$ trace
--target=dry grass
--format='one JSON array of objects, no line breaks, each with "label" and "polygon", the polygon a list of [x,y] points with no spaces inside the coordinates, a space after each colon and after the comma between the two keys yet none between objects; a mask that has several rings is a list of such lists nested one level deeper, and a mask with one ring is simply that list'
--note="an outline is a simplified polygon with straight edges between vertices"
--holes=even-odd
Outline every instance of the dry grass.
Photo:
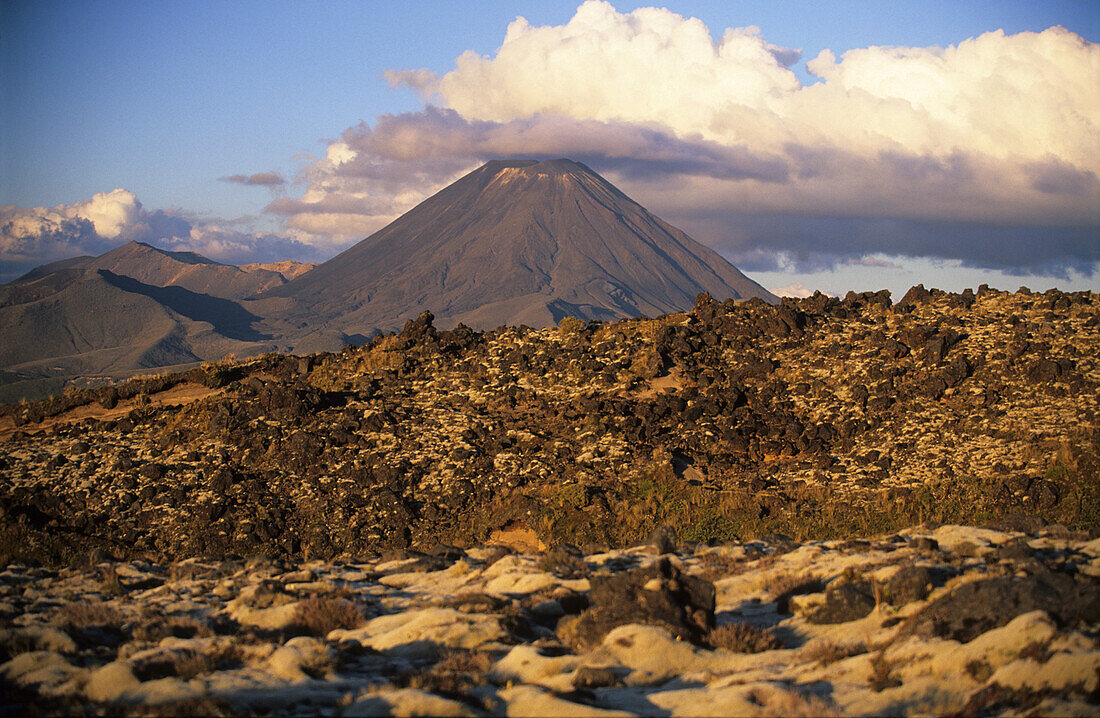
[{"label": "dry grass", "polygon": [[588,567],[583,558],[561,547],[556,547],[540,558],[537,564],[538,569],[551,573],[560,578],[570,579],[582,577],[588,574]]},{"label": "dry grass", "polygon": [[355,629],[364,623],[364,616],[355,604],[345,599],[321,596],[309,598],[300,602],[296,609],[293,624],[298,630],[309,635],[323,636],[336,629]]},{"label": "dry grass", "polygon": [[712,629],[707,635],[706,640],[711,647],[738,653],[747,653],[751,654],[783,648],[783,642],[771,632],[742,622],[737,622]]},{"label": "dry grass", "polygon": [[454,651],[447,654],[427,672],[416,674],[409,679],[409,687],[428,691],[454,698],[463,698],[472,690],[487,683],[487,674],[493,662],[492,654],[482,651]]},{"label": "dry grass", "polygon": [[185,653],[176,658],[173,662],[173,671],[177,677],[186,680],[218,670],[223,670],[239,666],[242,662],[242,656],[240,651],[236,646],[228,644],[216,647],[212,652],[204,653]]},{"label": "dry grass", "polygon": [[754,560],[753,557],[735,556],[720,552],[711,552],[700,555],[701,570],[696,574],[705,580],[712,581],[738,575],[746,571],[748,562]]},{"label": "dry grass", "polygon": [[872,671],[869,681],[869,685],[874,691],[879,692],[887,688],[895,687],[901,685],[901,681],[893,676],[893,666],[885,657],[885,652],[881,651],[873,657],[871,665]]},{"label": "dry grass", "polygon": [[753,696],[756,702],[765,707],[766,715],[783,716],[787,718],[836,718],[842,715],[835,706],[815,696],[791,691],[787,691],[778,696],[770,695]]},{"label": "dry grass", "polygon": [[72,603],[63,606],[58,613],[59,624],[67,629],[80,629],[89,627],[116,626],[120,625],[124,619],[123,613],[114,605],[100,601],[88,601],[90,602]]},{"label": "dry grass", "polygon": [[131,635],[133,639],[155,643],[169,636],[184,639],[209,637],[215,634],[206,623],[184,616],[174,616],[166,618],[155,614],[142,616],[143,622],[134,628]]},{"label": "dry grass", "polygon": [[993,673],[992,668],[988,662],[980,660],[971,660],[966,664],[965,669],[966,673],[975,681],[983,684],[987,682]]},{"label": "dry grass", "polygon": [[826,666],[843,659],[867,653],[868,649],[864,643],[840,644],[825,640],[819,640],[811,643],[804,651],[803,656],[808,660],[814,661],[820,665]]},{"label": "dry grass", "polygon": [[121,583],[120,578],[116,570],[112,567],[107,567],[101,573],[100,587],[103,592],[109,595],[120,596],[124,594],[125,590]]},{"label": "dry grass", "polygon": [[448,654],[436,664],[435,670],[455,672],[478,673],[482,674],[487,673],[493,661],[492,657],[489,653],[482,651],[455,651]]}]

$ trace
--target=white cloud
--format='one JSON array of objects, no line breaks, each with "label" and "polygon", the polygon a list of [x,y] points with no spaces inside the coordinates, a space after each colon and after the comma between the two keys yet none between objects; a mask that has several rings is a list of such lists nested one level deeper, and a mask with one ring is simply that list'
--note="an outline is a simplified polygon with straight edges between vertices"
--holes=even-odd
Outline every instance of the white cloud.
[{"label": "white cloud", "polygon": [[83,218],[92,222],[97,234],[106,239],[116,238],[129,226],[135,223],[142,213],[142,206],[133,193],[120,188],[107,193],[97,193],[89,200],[78,202],[72,205],[54,208],[71,218]]},{"label": "white cloud", "polygon": [[244,231],[229,227],[224,223],[201,218],[184,213],[146,210],[131,191],[116,189],[68,205],[26,208],[9,205],[0,208],[0,281],[8,281],[40,264],[81,255],[98,255],[131,241],[139,241],[172,250],[193,251],[218,261],[233,263],[290,259],[310,261],[326,258],[331,252],[328,235],[319,238],[293,231],[280,234]]},{"label": "white cloud", "polygon": [[[462,54],[454,70],[439,77],[423,69],[389,73],[390,84],[404,83],[445,108],[381,118],[372,126],[351,127],[330,150],[330,158],[315,165],[310,187],[316,210],[342,197],[358,197],[375,203],[363,217],[378,216],[388,196],[402,195],[403,201],[390,203],[390,214],[408,208],[406,198],[423,197],[488,158],[565,156],[585,161],[655,212],[675,221],[716,230],[698,239],[735,249],[738,255],[812,252],[805,242],[776,237],[766,245],[738,222],[745,215],[831,220],[907,222],[907,247],[889,246],[893,253],[975,260],[974,251],[989,249],[988,234],[967,230],[958,236],[982,236],[981,244],[968,246],[910,230],[948,223],[1008,227],[1017,244],[1028,226],[1035,237],[1054,232],[1057,240],[1018,257],[989,256],[990,263],[1040,260],[1049,264],[1096,265],[1086,237],[1100,222],[1100,47],[1060,27],[1011,35],[993,31],[950,47],[867,47],[836,55],[827,49],[807,64],[823,81],[804,87],[788,67],[798,52],[770,45],[756,27],[727,29],[716,39],[701,21],[651,7],[620,14],[609,3],[589,1],[563,26],[534,27],[518,17],[494,55]],[[851,255],[833,240],[840,261],[877,250],[865,237]]]},{"label": "white cloud", "polygon": [[757,151],[778,152],[788,144],[829,147],[870,158],[884,151],[942,158],[959,151],[999,158],[1042,160],[1054,158],[1097,172],[1100,161],[1100,48],[1063,28],[1008,36],[998,30],[947,48],[871,47],[847,51],[839,61],[829,49],[807,63],[807,68],[825,81],[804,87],[780,59],[787,52],[766,42],[757,27],[727,29],[717,41],[701,21],[652,7],[619,14],[609,3],[592,0],[580,6],[572,20],[563,26],[533,27],[520,17],[510,25],[503,43],[493,58],[467,52],[458,58],[455,70],[432,81],[424,71],[391,76],[438,98],[465,118],[501,122],[538,115],[659,125],[682,137],[697,136],[729,145],[744,144]]},{"label": "white cloud", "polygon": [[716,42],[702,21],[682,17],[665,9],[643,8],[622,15],[606,2],[585,2],[566,26],[533,27],[522,17],[510,24],[503,43],[493,59],[468,52],[457,58],[456,69],[429,85],[422,74],[416,80],[421,89],[440,95],[448,105],[466,118],[499,121],[545,114],[604,121],[655,122],[682,135],[699,134],[709,139],[726,138],[727,132],[712,130],[712,123],[725,107],[736,106],[764,109],[781,93],[795,92],[801,86],[794,74],[775,57],[785,52],[766,43],[756,28],[731,29]]},{"label": "white cloud", "polygon": [[804,284],[799,282],[782,287],[769,289],[775,295],[783,297],[806,298],[812,296],[814,292],[806,288]]}]

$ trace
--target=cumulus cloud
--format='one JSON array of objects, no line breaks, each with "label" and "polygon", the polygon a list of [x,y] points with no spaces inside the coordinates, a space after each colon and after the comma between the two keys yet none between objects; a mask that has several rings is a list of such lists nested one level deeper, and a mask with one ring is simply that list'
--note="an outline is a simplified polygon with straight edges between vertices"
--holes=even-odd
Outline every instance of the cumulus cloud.
[{"label": "cumulus cloud", "polygon": [[[800,52],[770,45],[756,27],[727,29],[716,38],[701,21],[652,7],[619,14],[608,2],[585,2],[564,26],[535,27],[520,17],[510,25],[500,48],[490,57],[467,52],[442,77],[423,69],[388,72],[390,84],[410,86],[437,106],[349,128],[307,172],[308,190],[300,200],[277,201],[269,207],[301,231],[369,232],[488,158],[569,156],[592,166],[648,207],[702,239],[753,265],[777,264],[780,253],[803,269],[859,260],[877,251],[902,256],[933,256],[1007,267],[1095,267],[1095,232],[1100,219],[1100,47],[1060,27],[1014,35],[991,32],[947,48],[867,47],[837,55],[827,49],[806,65],[822,81],[804,87],[789,68]],[[1020,253],[998,251],[998,242],[1006,242]]]},{"label": "cumulus cloud", "polygon": [[223,181],[280,190],[265,210],[286,228],[273,236],[173,212],[148,212],[124,189],[65,207],[0,210],[0,259],[95,253],[133,238],[190,248],[222,261],[251,260],[271,247],[303,259],[327,256],[385,225],[427,197],[489,159],[569,157],[595,168],[636,200],[749,271],[817,271],[860,264],[874,270],[893,271],[880,257],[926,257],[1011,273],[1094,273],[1100,258],[1100,47],[1061,27],[1012,35],[993,31],[949,47],[866,47],[838,54],[826,49],[806,65],[821,81],[804,87],[791,69],[802,51],[771,45],[757,27],[731,28],[715,34],[703,22],[654,7],[621,14],[605,1],[589,0],[564,25],[537,27],[517,17],[492,56],[467,52],[442,76],[420,68],[389,71],[387,81],[419,91],[428,103],[422,111],[390,115],[346,129],[295,179],[307,187],[300,197],[279,196],[288,182],[276,172],[226,176]]},{"label": "cumulus cloud", "polygon": [[807,289],[803,283],[793,283],[783,287],[769,289],[769,291],[778,296],[784,297],[805,298],[813,296],[813,290]]},{"label": "cumulus cloud", "polygon": [[41,264],[77,256],[98,255],[131,241],[139,241],[170,250],[193,251],[218,261],[230,263],[292,259],[311,261],[326,258],[328,253],[322,248],[310,243],[311,237],[246,231],[177,211],[146,210],[133,193],[122,188],[68,205],[26,208],[10,205],[0,207],[0,281],[8,281]]},{"label": "cumulus cloud", "polygon": [[286,180],[276,171],[256,173],[250,175],[236,174],[220,178],[221,181],[254,186],[280,187],[286,184]]}]

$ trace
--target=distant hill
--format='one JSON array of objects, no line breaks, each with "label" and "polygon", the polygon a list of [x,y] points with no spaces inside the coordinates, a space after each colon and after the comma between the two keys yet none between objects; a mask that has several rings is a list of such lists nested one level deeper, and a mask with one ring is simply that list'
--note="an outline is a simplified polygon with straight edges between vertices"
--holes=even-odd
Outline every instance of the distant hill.
[{"label": "distant hill", "polygon": [[180,286],[158,287],[101,269],[70,268],[0,286],[0,323],[5,339],[0,345],[0,366],[5,370],[0,389],[0,399],[15,400],[23,396],[34,397],[56,388],[56,379],[95,376],[121,377],[142,371],[221,358],[230,353],[246,356],[277,348],[270,338],[254,327],[259,318],[234,301],[192,291]]},{"label": "distant hill", "polygon": [[350,334],[399,329],[405,321],[428,309],[436,315],[436,324],[445,327],[463,323],[474,328],[492,328],[502,324],[548,327],[566,316],[605,320],[688,310],[697,294],[706,291],[717,299],[759,297],[774,303],[777,299],[718,255],[656,217],[584,165],[563,159],[546,161],[493,161],[465,176],[355,246],[283,286],[268,291],[265,295],[297,299],[297,313]]},{"label": "distant hill", "polygon": [[315,266],[291,261],[263,264],[257,263],[238,266],[219,263],[195,253],[167,251],[139,242],[131,242],[97,257],[80,257],[63,260],[36,268],[15,282],[23,282],[65,269],[103,269],[117,275],[129,277],[152,286],[179,286],[195,292],[228,299],[244,299],[281,285]]}]

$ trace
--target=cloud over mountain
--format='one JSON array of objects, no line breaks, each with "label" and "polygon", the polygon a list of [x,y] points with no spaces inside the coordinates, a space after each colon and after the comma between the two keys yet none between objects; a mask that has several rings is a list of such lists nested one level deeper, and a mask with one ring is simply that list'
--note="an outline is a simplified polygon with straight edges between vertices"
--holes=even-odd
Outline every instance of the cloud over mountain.
[{"label": "cloud over mountain", "polygon": [[275,171],[229,175],[220,180],[273,191],[265,213],[282,227],[275,233],[244,231],[240,225],[173,210],[146,211],[131,192],[121,189],[53,208],[0,207],[0,261],[6,278],[18,267],[82,253],[97,254],[134,238],[166,248],[196,251],[221,261],[312,260],[327,258],[377,230],[489,159],[569,157],[593,168],[647,207],[748,271],[821,271],[866,261],[870,256],[919,257],[1014,274],[1093,275],[1100,263],[1100,46],[1056,25],[1042,32],[989,32],[948,47],[864,47],[838,53],[826,49],[805,64],[818,81],[804,86],[791,68],[802,52],[770,43],[756,26],[720,30],[659,7],[620,13],[608,2],[588,0],[565,25],[537,27],[517,17],[493,54],[462,53],[449,73],[410,69],[387,72],[390,85],[411,87],[427,101],[423,110],[383,116],[348,128],[294,178]]},{"label": "cloud over mountain", "polygon": [[[412,87],[437,106],[349,128],[307,172],[309,188],[301,200],[278,200],[270,206],[301,231],[370,232],[486,158],[569,156],[594,167],[664,216],[743,262],[748,257],[785,257],[799,267],[822,267],[879,252],[960,260],[979,266],[1092,271],[1097,265],[1095,235],[1100,213],[1100,47],[1060,27],[1008,36],[997,30],[946,48],[868,47],[836,55],[827,49],[806,65],[821,81],[804,87],[789,68],[799,52],[769,44],[757,28],[728,29],[716,40],[701,21],[652,7],[621,14],[606,2],[589,1],[563,26],[535,27],[518,17],[493,57],[465,52],[452,72],[439,76],[423,69],[391,72],[389,82]],[[1014,252],[990,251],[1002,234],[1008,237]]]}]

